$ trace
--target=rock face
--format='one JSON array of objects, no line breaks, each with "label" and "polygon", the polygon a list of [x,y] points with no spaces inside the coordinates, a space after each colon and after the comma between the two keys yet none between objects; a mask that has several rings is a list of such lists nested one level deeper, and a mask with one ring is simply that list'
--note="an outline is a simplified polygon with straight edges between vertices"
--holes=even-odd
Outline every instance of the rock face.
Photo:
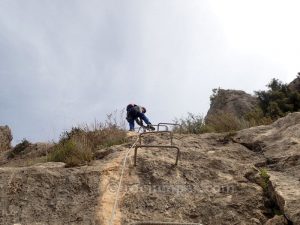
[{"label": "rock face", "polygon": [[207,114],[206,119],[208,119],[212,116],[219,113],[227,113],[237,117],[237,118],[241,118],[255,107],[257,106],[258,102],[257,98],[243,91],[235,90],[230,90],[218,89],[218,90],[215,94],[211,99],[211,103],[210,108]]},{"label": "rock face", "polygon": [[[204,135],[184,135],[176,136],[173,144],[179,147],[181,152],[178,166],[174,166],[176,152],[171,149],[148,149],[144,148],[138,150],[137,167],[129,168],[124,183],[126,193],[121,202],[122,224],[128,224],[139,221],[177,222],[198,223],[205,225],[263,224],[269,219],[264,213],[268,211],[264,205],[263,190],[257,185],[247,180],[244,176],[247,171],[252,170],[252,162],[260,159],[259,155],[238,144],[224,144],[224,135],[210,134]],[[169,144],[166,137],[149,136],[143,140],[148,144]]]},{"label": "rock face", "polygon": [[296,91],[300,92],[300,76],[299,76],[291,82],[288,86],[290,90],[295,91]]},{"label": "rock face", "polygon": [[268,221],[265,225],[288,225],[288,223],[287,219],[283,216],[277,216],[276,214],[276,216]]},{"label": "rock face", "polygon": [[7,126],[0,126],[0,152],[3,151],[9,150],[11,147],[12,136],[10,128]]},{"label": "rock face", "polygon": [[100,171],[93,166],[85,170],[80,168],[66,169],[63,163],[48,163],[31,167],[19,168],[0,168],[1,207],[0,224],[6,225],[15,224],[38,224],[42,225],[47,224],[55,224],[59,225],[70,224],[99,224],[95,215],[100,191],[99,186]]},{"label": "rock face", "polygon": [[300,224],[300,211],[299,207],[300,203],[300,128],[300,112],[290,114],[285,117],[278,120],[272,125],[255,127],[241,131],[233,138],[235,142],[247,146],[251,151],[255,150],[248,143],[257,143],[253,146],[260,146],[258,154],[261,154],[261,161],[256,163],[257,166],[267,168],[269,171],[271,186],[268,188],[272,199],[277,203],[282,212],[284,212],[286,217],[295,224]]},{"label": "rock face", "polygon": [[[300,225],[300,172],[300,113],[292,113],[270,125],[251,128],[228,134],[214,134],[190,135],[174,134],[173,145],[178,146],[180,150],[180,158],[177,166],[174,165],[176,156],[176,149],[158,148],[137,148],[137,165],[134,167],[134,149],[129,147],[137,140],[133,135],[128,143],[117,146],[112,146],[95,154],[99,158],[89,167],[64,168],[60,163],[48,164],[41,164],[29,167],[0,167],[0,180],[2,213],[0,217],[0,224],[85,224],[109,224],[110,219],[114,218],[112,225],[126,225],[136,222],[152,221],[163,222],[199,223],[205,225],[266,225],[289,224]],[[169,133],[143,135],[142,143],[148,145],[171,145]],[[116,208],[114,209],[120,174],[124,174]],[[123,160],[127,152],[129,157],[123,171]],[[263,180],[262,170],[270,177]]]},{"label": "rock face", "polygon": [[[240,131],[231,136],[213,134],[178,136],[173,143],[181,149],[181,155],[178,167],[172,167],[175,157],[175,153],[164,149],[149,150],[145,149],[139,150],[137,167],[129,171],[124,183],[127,191],[122,200],[123,204],[121,210],[123,217],[123,224],[127,224],[133,221],[165,221],[172,222],[179,221],[209,224],[287,224],[300,225],[300,183],[300,113],[293,113],[269,126],[262,126]],[[265,181],[268,188],[264,188],[263,184],[258,184],[248,177],[248,173],[256,173],[256,176],[263,176],[256,170],[262,170],[264,167],[270,177],[269,181]],[[166,143],[166,140],[156,137],[143,140],[148,144]],[[285,215],[280,217],[275,216],[275,211]]]},{"label": "rock face", "polygon": [[[274,172],[272,171],[269,173],[270,177],[270,185],[272,185],[269,191],[272,193],[272,198],[277,202],[280,209],[284,213],[287,218],[295,224],[300,224],[300,211],[299,207],[300,201],[300,180],[286,172]],[[299,167],[297,167],[295,172],[300,172]]]},{"label": "rock face", "polygon": [[1,154],[0,155],[0,167],[20,167],[29,166],[35,163],[44,162],[46,161],[46,157],[47,155],[52,149],[54,145],[53,143],[35,143],[33,144],[28,142],[28,145],[23,148],[20,152],[16,151],[17,145],[12,149]]}]

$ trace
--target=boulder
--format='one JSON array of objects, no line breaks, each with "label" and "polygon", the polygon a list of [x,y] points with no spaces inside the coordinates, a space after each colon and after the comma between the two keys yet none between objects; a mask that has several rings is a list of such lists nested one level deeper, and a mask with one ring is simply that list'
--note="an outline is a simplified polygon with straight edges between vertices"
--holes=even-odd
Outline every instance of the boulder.
[{"label": "boulder", "polygon": [[[241,144],[251,151],[255,152],[255,149],[251,148],[251,144],[256,143],[260,143],[261,151],[258,153],[262,155],[261,162],[255,162],[256,167],[266,168],[268,172],[270,182],[269,184],[268,193],[272,199],[278,206],[285,215],[288,220],[293,222],[293,224],[300,225],[300,172],[300,121],[300,112],[287,114],[287,116],[279,119],[271,125],[254,127],[252,128],[239,131],[233,139],[234,142]],[[273,225],[277,223],[269,223]]]},{"label": "boulder", "polygon": [[230,114],[238,118],[242,118],[248,113],[252,110],[258,105],[258,101],[257,98],[243,91],[237,90],[230,90],[218,89],[218,90],[211,98],[211,104],[206,117],[207,120],[214,115],[222,113]]},{"label": "boulder", "polygon": [[264,225],[288,225],[288,221],[287,220],[283,215],[279,216],[276,215],[275,217],[267,221],[268,222]]},{"label": "boulder", "polygon": [[300,73],[298,73],[298,77],[293,80],[288,86],[290,90],[295,91],[296,91],[300,92]]},{"label": "boulder", "polygon": [[96,214],[98,199],[100,193],[99,186],[100,176],[99,167],[92,167],[64,168],[64,163],[56,162],[46,163],[30,167],[17,168],[9,167],[4,168],[0,166],[0,180],[1,196],[0,201],[1,207],[0,224],[39,224],[43,225],[48,224],[63,225],[68,224],[72,225],[77,224],[98,224]]},{"label": "boulder", "polygon": [[[273,172],[269,172],[270,178],[270,184],[269,191],[272,197],[278,205],[282,212],[284,212],[285,216],[296,225],[300,225],[300,211],[299,207],[300,203],[300,181],[293,176],[287,173],[281,173],[271,171]],[[284,223],[270,223],[273,224],[286,224]]]},{"label": "boulder", "polygon": [[10,148],[11,150],[11,142],[13,138],[11,132],[10,128],[7,126],[0,126],[0,152],[9,150]]}]

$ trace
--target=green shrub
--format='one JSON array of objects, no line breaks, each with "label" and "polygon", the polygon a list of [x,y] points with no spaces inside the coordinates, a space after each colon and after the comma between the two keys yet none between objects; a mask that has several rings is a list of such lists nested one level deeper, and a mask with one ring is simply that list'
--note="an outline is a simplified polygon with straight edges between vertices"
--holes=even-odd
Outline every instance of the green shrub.
[{"label": "green shrub", "polygon": [[265,191],[266,191],[268,187],[269,181],[270,176],[268,175],[267,170],[263,168],[263,169],[260,170],[260,175],[261,179],[260,181],[260,185],[264,190]]},{"label": "green shrub", "polygon": [[20,142],[20,143],[15,146],[9,153],[8,155],[8,159],[14,158],[16,156],[22,153],[25,149],[31,145],[31,144],[28,140],[24,139]]},{"label": "green shrub", "polygon": [[225,102],[225,100],[224,95],[220,94],[221,92],[221,88],[219,87],[220,88],[216,88],[211,91],[213,92],[212,95],[210,97],[210,101],[211,103],[215,101],[216,100],[222,104],[226,103]]},{"label": "green shrub", "polygon": [[257,107],[245,115],[245,120],[248,121],[249,125],[249,127],[257,126],[262,125],[268,125],[275,121],[270,117],[266,117],[260,107]]},{"label": "green shrub", "polygon": [[92,151],[90,147],[86,142],[82,140],[78,140],[70,139],[71,140],[66,140],[57,144],[54,148],[54,149],[49,155],[47,160],[50,161],[59,162],[65,162],[67,167],[78,166],[83,165],[91,161],[93,157],[93,155]]},{"label": "green shrub", "polygon": [[229,132],[236,131],[249,127],[249,123],[245,120],[237,118],[237,117],[232,114],[228,113],[220,113],[212,115],[211,115],[208,120],[207,120],[205,125],[207,128],[207,130],[209,130],[213,132]]},{"label": "green shrub", "polygon": [[124,114],[124,110],[120,111],[115,110],[115,111],[107,115],[107,117],[104,123],[94,121],[94,123],[90,125],[85,124],[78,128],[73,128],[73,136],[79,135],[79,136],[83,135],[87,140],[92,148],[93,151],[100,148],[109,147],[113,145],[121,144],[126,141],[127,133],[125,129]]},{"label": "green shrub", "polygon": [[268,89],[267,91],[256,91],[255,93],[259,101],[259,105],[264,117],[269,117],[274,120],[284,116],[290,112],[295,112],[300,110],[300,94],[298,91],[294,91],[289,89],[288,84],[283,83],[277,79],[273,78],[269,84],[267,85]]},{"label": "green shrub", "polygon": [[96,121],[91,125],[86,124],[79,127],[74,127],[69,131],[64,131],[60,137],[59,143],[57,143],[52,151],[48,157],[48,161],[54,161],[65,162],[68,167],[77,166],[85,164],[89,162],[93,159],[94,152],[101,148],[110,147],[110,146],[124,143],[126,140],[126,132],[119,124],[115,118],[114,114],[108,114],[105,123],[100,123]]},{"label": "green shrub", "polygon": [[111,126],[113,127],[104,127],[100,129],[96,130],[88,130],[84,132],[84,135],[90,144],[93,150],[99,149],[100,148],[109,147],[115,145],[124,143],[126,140],[126,131],[116,127]]},{"label": "green shrub", "polygon": [[72,128],[71,132],[65,132],[58,144],[55,145],[54,150],[50,154],[47,161],[54,161],[65,162],[69,166],[78,166],[90,162],[93,158],[93,153],[99,149],[115,145],[124,143],[126,140],[126,131],[122,130],[110,127],[112,128],[104,128],[100,130],[89,131],[85,131],[82,129],[76,129],[78,131],[74,132],[72,131],[76,130]]},{"label": "green shrub", "polygon": [[[187,118],[175,119],[174,122],[180,124],[182,128],[181,132],[186,133],[192,133],[197,134],[215,132],[230,132],[240,130],[249,127],[249,123],[245,120],[242,120],[229,113],[221,113],[213,115],[211,115],[207,121],[204,121],[204,120],[203,116],[193,114],[189,112]],[[179,127],[173,130],[175,131],[179,131]]]},{"label": "green shrub", "polygon": [[175,119],[173,122],[182,126],[180,127],[175,127],[173,131],[175,132],[179,132],[180,131],[183,133],[193,133],[195,134],[204,133],[204,128],[205,128],[203,116],[192,114],[194,113],[188,113],[188,116],[184,118],[179,119]]},{"label": "green shrub", "polygon": [[82,128],[76,127],[72,127],[70,131],[64,131],[60,136],[60,142],[63,142],[68,141],[75,137],[75,138],[78,137],[82,136],[84,134],[84,130]]}]

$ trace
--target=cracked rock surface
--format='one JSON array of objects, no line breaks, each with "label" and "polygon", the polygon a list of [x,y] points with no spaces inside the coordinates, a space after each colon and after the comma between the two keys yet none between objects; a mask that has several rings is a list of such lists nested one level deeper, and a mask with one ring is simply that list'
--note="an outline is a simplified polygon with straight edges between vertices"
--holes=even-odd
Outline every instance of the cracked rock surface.
[{"label": "cracked rock surface", "polygon": [[[229,142],[224,141],[225,134],[177,135],[173,143],[181,149],[181,155],[178,167],[171,167],[175,157],[175,152],[163,149],[147,149],[139,150],[137,167],[129,169],[130,173],[125,184],[127,188],[122,201],[121,210],[123,214],[123,224],[127,224],[132,221],[150,221],[148,220],[175,222],[173,221],[196,222],[205,224],[275,224],[279,219],[274,214],[284,214],[281,219],[292,224],[300,225],[300,208],[299,183],[300,177],[300,113],[293,113],[268,126],[261,126],[243,130],[236,133]],[[274,188],[267,190],[269,198],[273,197],[273,199],[266,199],[263,188],[245,177],[248,172],[254,173],[265,167],[270,179],[270,185]],[[150,136],[152,137],[144,140],[150,144],[154,144],[166,142],[167,138]],[[137,186],[134,190],[127,187]],[[142,191],[136,191],[138,186]],[[168,186],[175,189],[168,190]],[[280,212],[276,211],[278,206]],[[133,179],[135,183],[130,182]]]},{"label": "cracked rock surface", "polygon": [[[228,140],[228,134],[215,134],[189,135],[175,134],[173,144],[179,147],[181,152],[178,165],[174,166],[176,155],[175,149],[148,148],[138,148],[137,153],[137,167],[133,165],[134,148],[130,152],[126,166],[113,225],[126,225],[135,222],[151,221],[200,223],[204,225],[264,225],[287,224],[300,225],[300,197],[299,193],[300,167],[300,113],[293,113],[268,126],[261,126],[243,130],[236,133]],[[2,195],[6,196],[6,202],[1,198],[2,211],[1,224],[100,224],[106,225],[110,219],[113,207],[123,158],[137,137],[133,136],[130,143],[112,147],[97,153],[97,160],[89,167],[64,168],[62,164],[40,164],[29,167],[0,167],[0,180]],[[169,136],[165,134],[150,134],[143,137],[142,143],[149,145],[170,145]],[[259,171],[263,169],[268,173],[269,179],[265,186],[256,181],[261,179]]]}]

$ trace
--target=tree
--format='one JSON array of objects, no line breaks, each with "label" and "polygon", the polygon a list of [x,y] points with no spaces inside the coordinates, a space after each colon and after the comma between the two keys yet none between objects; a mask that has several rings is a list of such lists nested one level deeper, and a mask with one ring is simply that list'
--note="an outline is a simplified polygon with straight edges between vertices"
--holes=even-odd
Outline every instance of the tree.
[{"label": "tree", "polygon": [[272,119],[276,119],[285,115],[290,112],[294,112],[300,110],[300,93],[296,91],[293,91],[288,88],[288,85],[283,83],[277,79],[273,78],[269,84],[267,85],[268,89],[267,91],[256,91],[255,93],[258,98],[260,107],[265,117],[271,117]]}]

